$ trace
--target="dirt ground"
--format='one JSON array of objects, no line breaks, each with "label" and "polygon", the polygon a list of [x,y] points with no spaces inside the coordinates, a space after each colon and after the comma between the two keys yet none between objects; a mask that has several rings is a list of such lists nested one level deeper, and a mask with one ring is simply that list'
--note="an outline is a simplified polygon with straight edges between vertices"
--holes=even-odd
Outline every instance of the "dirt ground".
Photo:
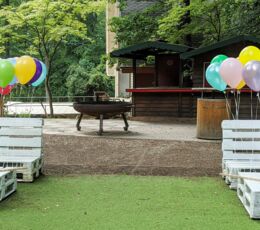
[{"label": "dirt ground", "polygon": [[185,176],[216,176],[221,170],[221,142],[212,142],[185,140],[164,140],[113,138],[68,135],[44,134],[44,149],[45,159],[44,174],[55,175],[82,174],[119,174],[142,175],[162,175]]}]

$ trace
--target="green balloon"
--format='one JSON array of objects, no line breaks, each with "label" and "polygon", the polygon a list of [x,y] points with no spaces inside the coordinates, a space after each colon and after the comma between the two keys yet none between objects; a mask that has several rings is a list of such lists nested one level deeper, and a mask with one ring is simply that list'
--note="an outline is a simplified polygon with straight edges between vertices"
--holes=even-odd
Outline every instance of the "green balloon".
[{"label": "green balloon", "polygon": [[212,59],[212,60],[210,64],[214,63],[218,63],[221,64],[224,60],[228,58],[226,55],[221,54],[216,56]]},{"label": "green balloon", "polygon": [[0,62],[0,87],[4,88],[4,87],[8,86],[9,83],[13,80],[15,73],[14,67],[13,67],[12,63],[7,60],[1,59]]}]

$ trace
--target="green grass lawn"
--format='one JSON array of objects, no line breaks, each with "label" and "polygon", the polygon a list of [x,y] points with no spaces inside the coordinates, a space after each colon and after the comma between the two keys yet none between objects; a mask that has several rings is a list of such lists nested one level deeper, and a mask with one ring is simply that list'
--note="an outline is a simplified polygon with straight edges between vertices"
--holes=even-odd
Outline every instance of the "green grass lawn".
[{"label": "green grass lawn", "polygon": [[144,230],[159,229],[174,229],[178,230],[183,229],[213,230],[234,229],[260,229],[260,221],[251,220],[238,199],[235,192],[230,190],[220,178],[195,178],[189,179],[170,177],[145,177],[123,176],[79,176],[77,177],[43,177],[32,184],[19,184],[17,193],[0,203],[0,230],[54,230],[58,229],[65,230],[86,230],[91,229],[105,230],[109,229],[113,230],[136,229]]}]

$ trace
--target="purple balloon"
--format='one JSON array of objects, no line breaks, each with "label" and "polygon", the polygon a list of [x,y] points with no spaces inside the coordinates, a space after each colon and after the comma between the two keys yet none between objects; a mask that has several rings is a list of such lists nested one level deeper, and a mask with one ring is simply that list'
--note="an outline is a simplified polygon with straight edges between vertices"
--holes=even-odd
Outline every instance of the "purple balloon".
[{"label": "purple balloon", "polygon": [[36,66],[36,71],[33,77],[30,81],[29,84],[31,84],[37,81],[41,75],[42,73],[42,66],[39,60],[35,59],[34,59]]},{"label": "purple balloon", "polygon": [[244,80],[248,86],[248,87],[254,91],[259,92],[260,90],[260,61],[249,61],[245,66],[243,70],[243,76]]}]

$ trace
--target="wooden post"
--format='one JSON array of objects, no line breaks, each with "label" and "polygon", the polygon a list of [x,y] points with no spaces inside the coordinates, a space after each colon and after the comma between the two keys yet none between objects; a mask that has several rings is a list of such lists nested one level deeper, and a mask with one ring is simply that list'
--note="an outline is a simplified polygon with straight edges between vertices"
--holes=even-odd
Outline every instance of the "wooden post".
[{"label": "wooden post", "polygon": [[136,88],[136,77],[137,73],[136,60],[137,59],[133,58],[133,88]]},{"label": "wooden post", "polygon": [[158,59],[158,55],[155,55],[155,81],[154,86],[157,87],[158,87],[159,83],[159,72]]},{"label": "wooden post", "polygon": [[[136,63],[136,59],[134,56],[133,61],[133,88],[136,88],[136,78],[137,72]],[[132,102],[134,105],[135,101],[135,96],[132,92]],[[135,114],[135,107],[133,107],[132,110],[132,116],[135,116],[136,112]]]},{"label": "wooden post", "polygon": [[4,99],[2,95],[1,94],[0,101],[0,117],[3,117],[4,115]]}]

